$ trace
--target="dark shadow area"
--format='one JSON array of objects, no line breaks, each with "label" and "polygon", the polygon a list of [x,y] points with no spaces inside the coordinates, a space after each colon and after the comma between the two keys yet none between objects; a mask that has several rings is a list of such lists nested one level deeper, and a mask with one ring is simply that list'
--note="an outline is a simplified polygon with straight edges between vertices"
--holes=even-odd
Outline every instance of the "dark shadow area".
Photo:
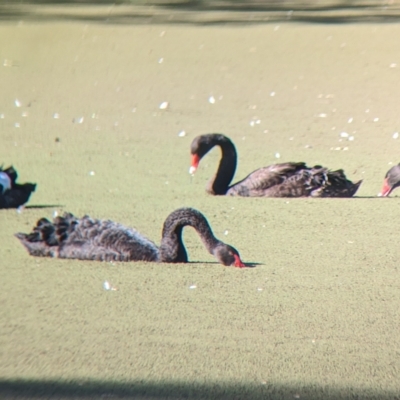
[{"label": "dark shadow area", "polygon": [[[210,261],[206,262],[207,261],[190,261],[187,263],[192,264],[203,264],[218,265],[222,265],[218,262],[214,262]],[[264,265],[266,264],[254,262],[246,262],[242,260],[244,263],[246,267],[244,268],[254,268],[257,266]],[[233,268],[235,268],[234,266]]]},{"label": "dark shadow area", "polygon": [[57,204],[47,204],[43,205],[28,205],[23,208],[28,209],[38,209],[55,208],[61,208],[65,207],[65,205]]},{"label": "dark shadow area", "polygon": [[17,400],[34,399],[101,399],[105,398],[155,400],[167,399],[171,400],[190,399],[198,400],[202,399],[237,400],[281,400],[285,399],[330,400],[355,399],[370,400],[374,399],[385,400],[395,400],[400,398],[399,393],[383,390],[375,391],[371,389],[349,388],[333,388],[328,386],[308,385],[284,385],[267,381],[253,384],[233,383],[212,383],[208,384],[160,381],[148,381],[140,380],[128,382],[102,381],[72,381],[7,379],[0,379],[0,398],[5,399],[13,399]]},{"label": "dark shadow area", "polygon": [[400,3],[396,0],[363,0],[330,1],[270,0],[265,1],[257,0],[183,0],[179,1],[165,0],[152,1],[140,0],[35,0],[5,1],[0,0],[0,21],[14,20],[53,21],[80,21],[90,23],[129,24],[178,24],[213,25],[236,24],[240,25],[285,22],[298,22],[332,24],[375,22],[400,22]]}]

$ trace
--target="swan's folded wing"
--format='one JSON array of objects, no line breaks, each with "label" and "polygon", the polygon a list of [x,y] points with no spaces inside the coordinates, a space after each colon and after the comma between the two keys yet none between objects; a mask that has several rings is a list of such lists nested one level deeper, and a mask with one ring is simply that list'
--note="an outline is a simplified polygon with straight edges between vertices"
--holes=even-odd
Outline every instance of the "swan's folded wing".
[{"label": "swan's folded wing", "polygon": [[301,196],[305,195],[305,184],[309,177],[309,169],[305,163],[300,162],[298,163],[291,163],[275,164],[256,170],[241,181],[234,185],[228,190],[227,195],[233,195],[255,197],[265,196],[268,197],[284,197]]}]

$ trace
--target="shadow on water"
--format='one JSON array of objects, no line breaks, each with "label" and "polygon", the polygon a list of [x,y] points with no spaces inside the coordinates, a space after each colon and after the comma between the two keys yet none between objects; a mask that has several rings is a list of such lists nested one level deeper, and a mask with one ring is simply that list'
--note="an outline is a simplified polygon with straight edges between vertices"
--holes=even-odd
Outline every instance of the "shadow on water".
[{"label": "shadow on water", "polygon": [[290,0],[286,1],[270,0],[265,1],[257,0],[176,0],[114,0],[21,0],[17,2],[0,0],[0,20],[6,21],[19,20],[48,21],[77,21],[97,23],[120,24],[188,24],[199,25],[242,24],[261,24],[283,22],[299,22],[333,24],[373,22],[398,22],[400,18],[400,5],[397,0],[349,0],[333,2],[319,0],[315,1],[308,1]]},{"label": "shadow on water", "polygon": [[25,206],[25,209],[38,209],[55,208],[61,208],[65,207],[65,205],[57,204],[45,204],[41,205],[29,205]]},{"label": "shadow on water", "polygon": [[30,399],[100,399],[109,398],[126,399],[131,398],[147,400],[154,399],[167,399],[171,400],[186,399],[192,399],[197,400],[202,399],[237,400],[241,399],[252,400],[271,400],[301,398],[312,400],[322,399],[327,400],[356,399],[370,400],[374,399],[387,400],[400,399],[399,393],[384,390],[376,391],[367,388],[363,389],[357,388],[334,388],[326,386],[310,385],[287,385],[268,382],[268,381],[250,384],[236,383],[212,383],[208,384],[161,381],[150,381],[140,380],[128,382],[102,381],[91,380],[85,381],[73,381],[9,379],[2,378],[0,382],[0,398],[21,400]]}]

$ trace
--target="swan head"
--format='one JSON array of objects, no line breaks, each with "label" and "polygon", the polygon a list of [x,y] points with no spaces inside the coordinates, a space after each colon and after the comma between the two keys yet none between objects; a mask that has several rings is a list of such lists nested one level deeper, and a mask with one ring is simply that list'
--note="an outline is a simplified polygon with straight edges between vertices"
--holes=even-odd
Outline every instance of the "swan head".
[{"label": "swan head", "polygon": [[382,187],[381,192],[377,195],[380,197],[388,197],[393,190],[397,187],[400,186],[400,164],[394,166],[386,173],[384,181]]},{"label": "swan head", "polygon": [[11,189],[11,180],[9,176],[4,172],[0,172],[0,186],[2,187],[1,192],[2,193],[4,193],[6,190]]},{"label": "swan head", "polygon": [[240,257],[239,253],[236,249],[231,246],[221,242],[214,251],[214,256],[218,259],[220,263],[226,266],[232,266],[242,268],[246,266],[242,261]]}]

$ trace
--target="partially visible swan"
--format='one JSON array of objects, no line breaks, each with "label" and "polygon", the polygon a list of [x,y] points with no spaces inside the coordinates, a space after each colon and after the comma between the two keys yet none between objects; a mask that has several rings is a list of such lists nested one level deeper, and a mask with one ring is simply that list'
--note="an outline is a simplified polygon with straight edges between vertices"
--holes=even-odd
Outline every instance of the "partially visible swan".
[{"label": "partially visible swan", "polygon": [[277,164],[258,169],[239,182],[230,185],[235,173],[237,161],[237,154],[233,142],[223,134],[206,134],[197,137],[192,141],[191,148],[192,161],[189,172],[193,174],[197,169],[200,161],[214,146],[219,146],[223,154],[216,174],[209,182],[206,189],[211,195],[223,195],[253,197],[351,197],[355,194],[362,182],[353,183],[345,177],[343,170],[331,171],[321,166],[308,167],[304,162],[293,162]]},{"label": "partially visible swan", "polygon": [[237,250],[231,246],[226,244],[215,237],[204,215],[192,208],[180,208],[171,213],[164,222],[160,248],[151,241],[132,228],[127,228],[113,221],[93,219],[87,216],[79,219],[66,212],[63,217],[56,217],[53,222],[43,218],[38,221],[36,226],[30,234],[19,233],[15,235],[27,249],[30,255],[35,256],[106,261],[146,261],[172,263],[188,263],[188,256],[182,240],[182,231],[185,226],[190,225],[197,231],[209,253],[215,256],[220,263],[227,266],[245,267]]},{"label": "partially visible swan", "polygon": [[398,164],[389,169],[385,176],[383,184],[381,191],[377,196],[388,197],[394,189],[400,186],[400,164]]},{"label": "partially visible swan", "polygon": [[2,169],[0,166],[0,209],[11,208],[17,208],[27,203],[30,197],[31,193],[35,191],[37,185],[32,183],[18,184],[16,182],[18,176],[16,170],[11,166],[6,169]]}]

